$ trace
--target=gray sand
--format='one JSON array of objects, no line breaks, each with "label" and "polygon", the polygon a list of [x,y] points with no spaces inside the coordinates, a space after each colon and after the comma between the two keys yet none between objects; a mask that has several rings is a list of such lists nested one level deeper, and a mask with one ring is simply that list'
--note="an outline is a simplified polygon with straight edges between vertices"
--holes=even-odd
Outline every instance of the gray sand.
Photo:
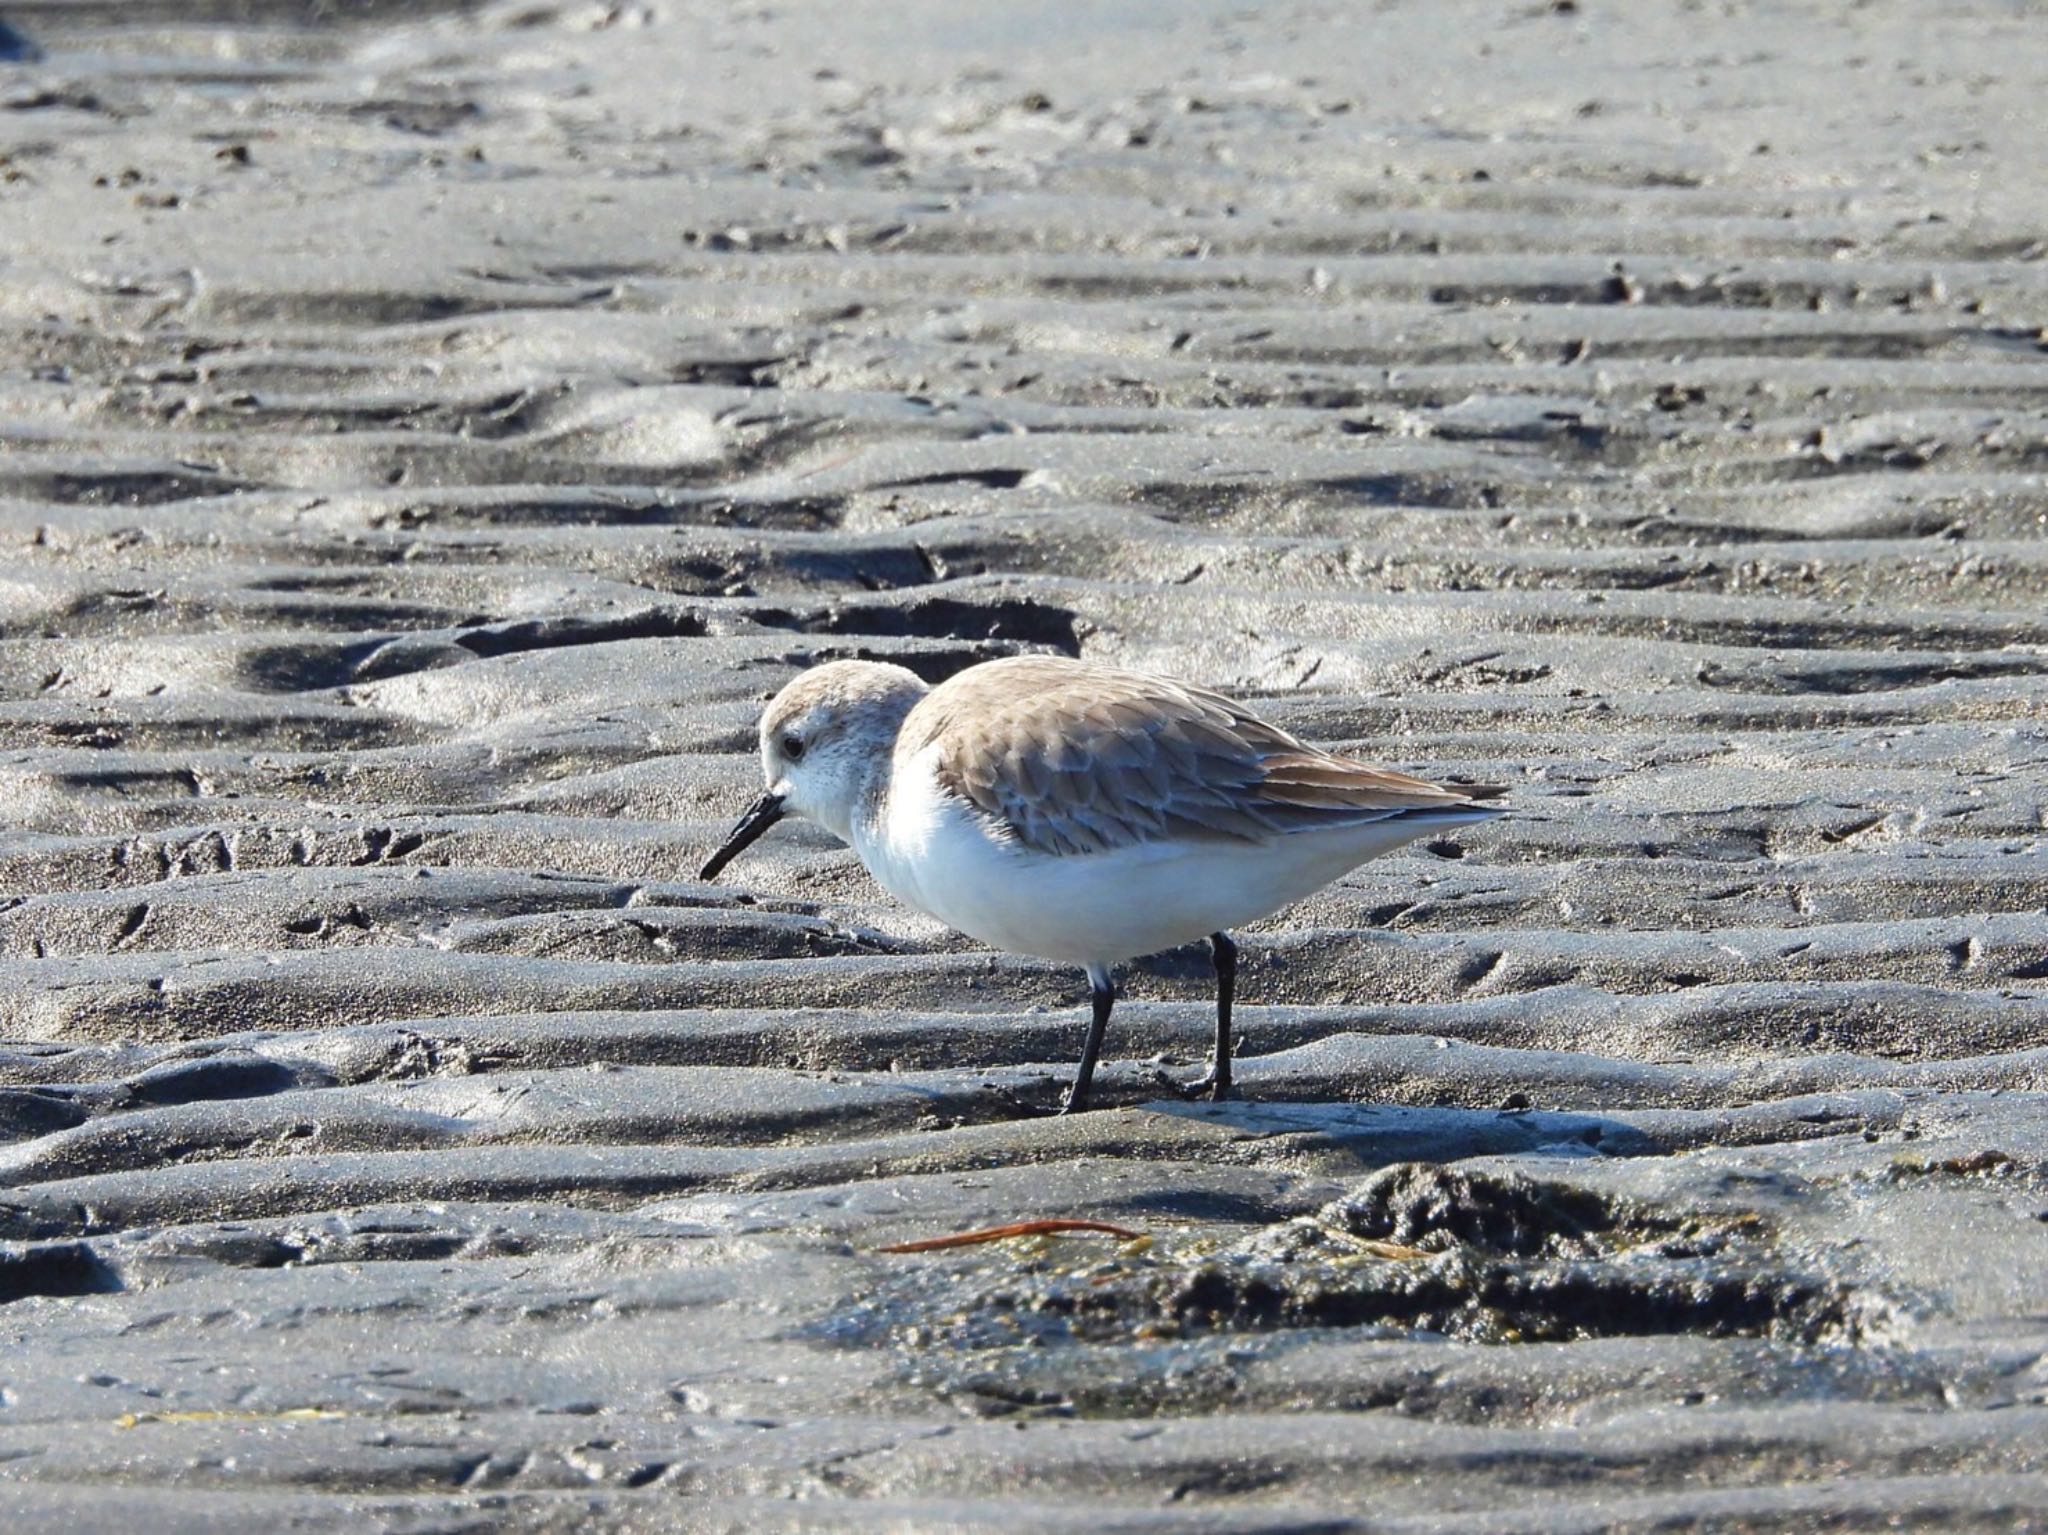
[{"label": "gray sand", "polygon": [[[0,1520],[10,1530],[1485,1531],[2048,1528],[2048,202],[2041,14],[2025,4],[1715,5],[810,4],[0,0],[0,972]],[[1239,692],[1294,729],[1408,768],[1511,785],[1515,817],[1372,865],[1243,939],[1241,1103],[1179,1103],[1211,1027],[1198,950],[1134,967],[1092,1115],[1020,1120],[1013,1098],[1052,1099],[1079,1046],[1079,976],[978,949],[879,896],[846,851],[802,827],[776,833],[714,887],[692,873],[751,790],[758,703],[814,657],[897,657],[931,675],[1028,649],[1170,670]],[[882,1244],[1052,1216],[1142,1230],[887,1256]]]}]

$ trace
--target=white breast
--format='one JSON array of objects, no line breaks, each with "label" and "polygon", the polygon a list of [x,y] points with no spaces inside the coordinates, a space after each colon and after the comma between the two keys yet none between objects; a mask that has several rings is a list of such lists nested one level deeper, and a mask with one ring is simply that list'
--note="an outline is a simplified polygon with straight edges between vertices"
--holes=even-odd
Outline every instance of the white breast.
[{"label": "white breast", "polygon": [[[1092,854],[1056,856],[1022,850],[998,834],[986,818],[938,786],[935,753],[926,753],[897,772],[878,819],[854,827],[853,847],[876,880],[896,898],[995,948],[1080,965],[1107,965],[1174,947],[1270,915],[1336,879],[1364,861],[1457,821],[1417,818],[1282,836],[1267,842],[1162,840]],[[1482,812],[1458,816],[1459,821],[1489,818]]]}]

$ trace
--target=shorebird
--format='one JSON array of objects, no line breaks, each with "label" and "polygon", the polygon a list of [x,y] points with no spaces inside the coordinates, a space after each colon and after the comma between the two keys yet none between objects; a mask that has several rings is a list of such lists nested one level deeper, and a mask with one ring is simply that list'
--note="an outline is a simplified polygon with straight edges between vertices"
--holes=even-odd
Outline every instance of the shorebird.
[{"label": "shorebird", "polygon": [[894,897],[992,947],[1079,966],[1090,981],[1092,1015],[1077,1072],[1061,1113],[1085,1107],[1114,1000],[1113,966],[1206,937],[1217,977],[1217,1029],[1211,1072],[1185,1091],[1229,1097],[1236,948],[1227,930],[1280,911],[1365,862],[1426,834],[1494,819],[1499,787],[1435,783],[1308,745],[1219,693],[1172,679],[1061,658],[1032,656],[982,662],[932,688],[906,667],[840,660],[809,668],[775,695],[759,721],[759,751],[767,787],[700,871],[707,881],[784,816],[808,818],[850,844],[871,876]]}]

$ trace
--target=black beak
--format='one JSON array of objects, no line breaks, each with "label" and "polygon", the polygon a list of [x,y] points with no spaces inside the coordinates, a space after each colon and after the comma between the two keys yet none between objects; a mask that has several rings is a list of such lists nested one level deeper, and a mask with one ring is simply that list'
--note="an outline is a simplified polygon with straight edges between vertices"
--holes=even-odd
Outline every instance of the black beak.
[{"label": "black beak", "polygon": [[703,865],[698,878],[712,881],[740,853],[774,825],[785,814],[783,797],[770,791],[761,796],[749,809],[723,844]]}]

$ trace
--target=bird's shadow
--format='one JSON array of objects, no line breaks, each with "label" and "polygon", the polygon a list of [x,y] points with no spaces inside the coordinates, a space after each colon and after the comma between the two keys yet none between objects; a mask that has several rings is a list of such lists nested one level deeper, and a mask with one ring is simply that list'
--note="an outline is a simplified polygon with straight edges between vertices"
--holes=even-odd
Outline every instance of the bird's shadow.
[{"label": "bird's shadow", "polygon": [[[1675,1149],[1644,1127],[1613,1116],[1581,1112],[1236,1097],[1222,1103],[1159,1091],[1165,1083],[1156,1071],[1148,1080],[1111,1066],[1098,1081],[1095,1101],[1079,1115],[1059,1115],[1065,1081],[1056,1073],[1003,1071],[984,1074],[965,1122],[1062,1119],[1079,1124],[1117,1113],[1151,1113],[1205,1124],[1244,1136],[1313,1139],[1355,1155],[1363,1168],[1407,1161],[1449,1162],[1476,1156],[1539,1155],[1561,1158],[1626,1157],[1661,1154]],[[962,1110],[957,1091],[926,1085],[935,1109]]]},{"label": "bird's shadow", "polygon": [[1356,1154],[1363,1165],[1378,1166],[1407,1161],[1447,1162],[1471,1157],[1536,1153],[1569,1158],[1650,1155],[1667,1149],[1643,1129],[1619,1119],[1588,1113],[1320,1102],[1235,1100],[1219,1104],[1160,1098],[1141,1104],[1146,1111],[1201,1121],[1257,1136],[1315,1137]]}]

